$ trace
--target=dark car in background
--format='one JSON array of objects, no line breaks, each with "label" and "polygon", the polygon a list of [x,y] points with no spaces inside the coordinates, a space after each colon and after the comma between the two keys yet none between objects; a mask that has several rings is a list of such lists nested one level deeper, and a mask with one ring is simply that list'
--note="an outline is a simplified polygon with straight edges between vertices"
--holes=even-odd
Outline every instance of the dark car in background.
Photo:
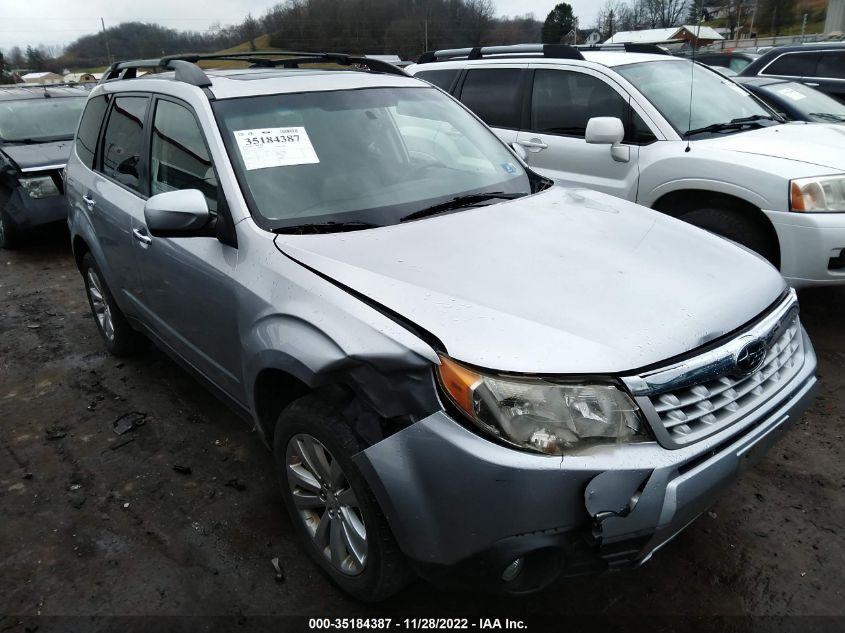
[{"label": "dark car in background", "polygon": [[712,67],[719,68],[727,68],[736,73],[740,72],[751,63],[760,57],[760,54],[750,52],[734,51],[723,51],[725,52],[702,53],[696,53],[695,60]]},{"label": "dark car in background", "polygon": [[67,213],[61,176],[72,146],[72,141],[88,92],[88,88],[71,86],[13,86],[0,89],[0,248],[12,249],[18,244],[22,233],[34,227],[66,219]]},{"label": "dark car in background", "polygon": [[787,119],[798,121],[845,124],[845,104],[803,83],[784,79],[767,77],[738,77],[733,79]]},{"label": "dark car in background", "polygon": [[778,47],[768,51],[744,68],[738,75],[745,77],[776,77],[794,80],[819,90],[845,103],[845,43],[835,43],[795,45]]}]

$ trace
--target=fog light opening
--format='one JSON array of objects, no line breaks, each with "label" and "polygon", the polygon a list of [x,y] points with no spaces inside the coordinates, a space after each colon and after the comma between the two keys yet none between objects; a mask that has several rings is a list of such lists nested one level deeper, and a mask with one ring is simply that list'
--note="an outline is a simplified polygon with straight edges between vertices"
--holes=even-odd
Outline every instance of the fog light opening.
[{"label": "fog light opening", "polygon": [[504,570],[501,577],[504,582],[511,582],[517,578],[521,572],[524,566],[524,558],[520,557],[511,562]]}]

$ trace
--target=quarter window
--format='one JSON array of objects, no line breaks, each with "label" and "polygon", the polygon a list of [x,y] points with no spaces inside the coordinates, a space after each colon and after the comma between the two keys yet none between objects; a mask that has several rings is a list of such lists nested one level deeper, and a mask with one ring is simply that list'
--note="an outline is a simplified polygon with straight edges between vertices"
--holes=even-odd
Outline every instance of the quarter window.
[{"label": "quarter window", "polygon": [[519,129],[521,116],[521,96],[520,81],[523,71],[518,68],[492,68],[490,69],[476,69],[468,71],[461,93],[461,101],[491,127]]},{"label": "quarter window", "polygon": [[146,97],[127,96],[125,97],[116,97],[104,134],[102,150],[102,172],[107,176],[134,190],[141,192],[140,166],[144,135],[144,124],[148,101]]},{"label": "quarter window", "polygon": [[845,51],[837,51],[835,52],[825,52],[819,62],[815,76],[821,78],[845,79]]},{"label": "quarter window", "polygon": [[76,150],[80,159],[89,169],[93,169],[96,150],[96,145],[104,116],[108,106],[108,94],[89,99],[80,122],[76,140]]},{"label": "quarter window", "polygon": [[532,96],[531,129],[535,132],[571,136],[584,138],[588,119],[595,117],[616,117],[626,123],[629,106],[625,100],[609,85],[597,78],[581,73],[567,71],[538,69],[535,74]]},{"label": "quarter window", "polygon": [[820,56],[818,53],[788,53],[777,59],[764,69],[761,74],[768,75],[793,76],[815,76],[816,66]]},{"label": "quarter window", "polygon": [[166,100],[158,100],[156,107],[152,137],[150,164],[151,194],[155,194],[182,189],[196,189],[202,192],[206,198],[210,212],[217,212],[218,183],[210,156],[201,131],[191,111],[185,107]]},{"label": "quarter window", "polygon": [[438,70],[434,70],[418,72],[415,76],[428,82],[448,92],[453,82],[455,77],[458,73],[458,69],[442,69]]}]

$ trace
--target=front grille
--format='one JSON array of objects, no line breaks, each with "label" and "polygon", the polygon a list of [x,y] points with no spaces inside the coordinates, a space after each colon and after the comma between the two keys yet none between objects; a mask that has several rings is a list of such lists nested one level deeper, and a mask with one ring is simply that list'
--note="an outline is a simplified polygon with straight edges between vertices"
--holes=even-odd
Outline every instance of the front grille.
[{"label": "front grille", "polygon": [[734,423],[769,399],[795,376],[803,365],[804,349],[799,318],[796,313],[770,346],[762,366],[751,375],[738,377],[724,375],[680,388],[649,396],[657,418],[675,445],[688,444],[710,435]]}]

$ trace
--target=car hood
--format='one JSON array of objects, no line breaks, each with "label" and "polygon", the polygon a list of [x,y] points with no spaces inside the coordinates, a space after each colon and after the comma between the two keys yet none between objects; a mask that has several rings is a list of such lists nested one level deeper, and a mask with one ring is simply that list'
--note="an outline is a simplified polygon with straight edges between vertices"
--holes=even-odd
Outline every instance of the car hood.
[{"label": "car hood", "polygon": [[0,147],[0,150],[16,163],[20,169],[30,171],[45,167],[63,167],[67,162],[72,146],[72,141],[63,141],[23,145],[7,145]]},{"label": "car hood", "polygon": [[378,229],[313,236],[278,235],[275,244],[284,254],[401,316],[438,338],[450,356],[473,365],[504,371],[552,374],[621,372],[657,363],[693,349],[742,326],[775,302],[786,287],[778,272],[759,257],[709,233],[640,206],[596,192],[555,187],[545,192],[508,202]]},{"label": "car hood", "polygon": [[696,144],[701,144],[724,150],[788,159],[817,165],[845,172],[845,127],[837,124],[795,122],[786,124],[771,126],[754,130],[696,141]]}]

